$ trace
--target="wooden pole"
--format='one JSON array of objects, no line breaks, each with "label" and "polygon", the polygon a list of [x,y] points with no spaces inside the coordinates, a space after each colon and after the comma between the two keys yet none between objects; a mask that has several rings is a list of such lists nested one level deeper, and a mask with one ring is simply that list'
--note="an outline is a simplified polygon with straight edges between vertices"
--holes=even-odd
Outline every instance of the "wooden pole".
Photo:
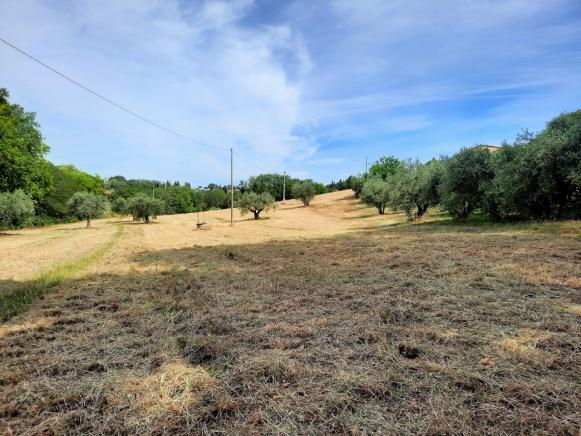
[{"label": "wooden pole", "polygon": [[230,222],[232,226],[233,224],[233,210],[234,198],[233,177],[233,149],[231,148],[230,147],[231,166],[230,164],[231,169],[230,173],[231,184],[230,182],[231,194],[231,211]]}]

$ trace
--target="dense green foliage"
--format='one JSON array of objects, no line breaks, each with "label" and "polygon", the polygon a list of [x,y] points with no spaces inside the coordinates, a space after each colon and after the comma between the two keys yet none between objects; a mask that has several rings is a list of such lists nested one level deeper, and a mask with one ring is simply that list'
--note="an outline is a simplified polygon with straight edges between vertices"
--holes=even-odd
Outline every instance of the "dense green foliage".
[{"label": "dense green foliage", "polygon": [[376,162],[372,164],[369,170],[369,177],[379,177],[383,179],[383,180],[387,180],[389,176],[391,176],[402,170],[403,162],[397,158],[393,156],[383,156]]},{"label": "dense green foliage", "polygon": [[266,210],[273,209],[275,206],[275,198],[270,193],[266,192],[259,193],[248,191],[242,194],[238,200],[237,205],[242,215],[244,215],[249,212],[253,213],[255,219],[259,219],[260,213]]},{"label": "dense green foliage", "polygon": [[309,181],[304,181],[302,182],[298,182],[292,185],[292,190],[291,190],[293,197],[302,201],[305,206],[309,206],[310,203],[317,193],[316,185]]},{"label": "dense green foliage", "polygon": [[52,182],[49,171],[49,165],[43,156],[48,152],[49,148],[43,141],[34,113],[26,112],[21,106],[8,103],[9,94],[6,89],[0,87],[0,192],[12,192],[21,189],[38,201],[50,188]]},{"label": "dense green foliage", "polygon": [[557,219],[581,217],[581,111],[563,114],[550,121],[545,129],[535,136],[527,131],[518,137],[513,145],[505,144],[497,151],[493,152],[483,147],[464,148],[450,158],[435,159],[425,164],[418,162],[402,161],[390,156],[382,158],[371,166],[369,179],[355,176],[351,179],[351,187],[365,202],[378,208],[380,212],[387,206],[397,210],[403,210],[411,217],[422,217],[428,208],[438,204],[456,219],[465,219],[475,211],[487,212],[493,219]]},{"label": "dense green foliage", "polygon": [[102,216],[105,209],[105,200],[103,196],[88,192],[75,192],[67,202],[69,212],[79,219],[87,221],[87,227],[90,227],[91,220]]},{"label": "dense green foliage", "polygon": [[428,208],[439,204],[439,198],[438,190],[443,172],[443,166],[439,160],[433,160],[426,164],[422,164],[418,161],[414,162],[408,161],[403,161],[398,171],[388,177],[387,181],[389,186],[389,205],[395,210],[403,210],[409,218],[415,217],[418,218],[422,216],[427,212]]},{"label": "dense green foliage", "polygon": [[34,214],[34,202],[24,191],[19,189],[13,192],[0,193],[0,229],[6,229],[17,228],[25,224],[27,220],[31,218]]},{"label": "dense green foliage", "polygon": [[377,208],[379,213],[380,214],[384,214],[386,206],[388,205],[390,197],[389,195],[390,191],[389,183],[378,176],[368,178],[363,184],[360,196],[363,201],[369,205]]},{"label": "dense green foliage", "polygon": [[126,206],[129,213],[133,216],[134,220],[144,220],[145,223],[150,223],[150,218],[155,218],[163,212],[164,203],[160,200],[149,196],[143,193],[139,193],[129,199]]},{"label": "dense green foliage", "polygon": [[49,171],[53,181],[52,186],[39,203],[39,207],[42,213],[52,217],[63,218],[67,215],[68,210],[67,201],[77,192],[89,192],[98,195],[103,195],[104,191],[104,181],[98,176],[93,176],[78,169],[72,165],[64,165],[56,166],[49,163]]},{"label": "dense green foliage", "polygon": [[505,145],[493,156],[492,163],[494,171],[494,179],[487,191],[485,210],[495,218],[531,218],[538,219],[557,218],[576,218],[581,216],[581,110],[572,113],[562,114],[550,122],[545,130],[535,136],[527,135],[521,136],[513,146]]},{"label": "dense green foliage", "polygon": [[454,218],[467,218],[470,214],[484,205],[485,192],[494,176],[490,152],[484,148],[464,148],[446,162],[446,168],[441,181],[440,190],[442,206],[451,213]]}]

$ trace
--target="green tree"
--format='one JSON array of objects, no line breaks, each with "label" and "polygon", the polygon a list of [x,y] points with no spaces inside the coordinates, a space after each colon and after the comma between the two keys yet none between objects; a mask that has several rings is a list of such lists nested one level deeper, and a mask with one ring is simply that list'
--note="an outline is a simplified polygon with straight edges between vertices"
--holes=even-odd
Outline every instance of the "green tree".
[{"label": "green tree", "polygon": [[351,176],[348,178],[348,182],[349,186],[354,192],[356,197],[360,199],[363,187],[363,186],[366,180],[365,176],[357,175],[355,176]]},{"label": "green tree", "polygon": [[409,218],[416,217],[421,217],[427,212],[428,208],[437,205],[439,201],[438,187],[439,187],[443,171],[443,167],[441,161],[433,160],[426,164],[422,164],[418,161],[414,162],[404,161],[399,171],[388,177],[388,182],[390,194],[389,204],[394,209],[404,210]]},{"label": "green tree", "polygon": [[58,166],[48,163],[50,172],[53,182],[51,189],[45,195],[39,203],[41,212],[53,217],[65,217],[68,211],[67,202],[75,192],[90,192],[101,196],[104,192],[104,181],[98,176],[93,176],[76,168],[74,165],[62,165]]},{"label": "green tree", "polygon": [[21,189],[36,199],[40,199],[51,186],[51,180],[48,163],[44,157],[50,148],[43,141],[34,113],[24,111],[21,106],[8,103],[9,94],[6,89],[0,87],[0,191],[9,192]]},{"label": "green tree", "polygon": [[205,202],[208,208],[216,208],[220,209],[225,208],[229,206],[229,201],[228,196],[226,192],[220,188],[213,188],[205,192]]},{"label": "green tree", "polygon": [[369,169],[369,177],[379,177],[383,179],[383,180],[387,180],[389,176],[394,175],[402,169],[403,165],[402,161],[397,158],[393,156],[383,156],[377,161],[372,164]]},{"label": "green tree", "polygon": [[259,219],[260,213],[267,210],[275,208],[275,199],[269,192],[257,193],[248,190],[240,196],[237,206],[240,210],[241,214],[244,215],[249,212],[253,213],[255,219]]},{"label": "green tree", "polygon": [[451,158],[447,162],[440,187],[441,203],[456,219],[465,219],[473,212],[485,205],[485,192],[494,175],[491,160],[491,154],[487,149],[479,148],[464,148]]},{"label": "green tree", "polygon": [[497,218],[541,219],[556,218],[577,218],[581,216],[581,110],[575,112],[562,114],[547,124],[547,128],[535,136],[529,134],[519,135],[513,146],[506,144],[493,156],[494,180],[487,185],[485,206],[488,213]]},{"label": "green tree", "polygon": [[385,209],[389,202],[389,193],[390,191],[388,183],[380,177],[372,177],[365,181],[362,188],[361,195],[362,200],[367,204],[376,207],[378,210],[379,214],[384,214]]},{"label": "green tree", "polygon": [[150,197],[142,193],[139,193],[127,201],[127,209],[136,220],[143,220],[146,224],[150,223],[150,218],[155,218],[162,213],[164,204],[161,200]]},{"label": "green tree", "polygon": [[302,181],[304,182],[299,182],[292,185],[292,193],[293,197],[302,201],[305,206],[309,206],[311,200],[315,197],[316,193],[316,187],[312,182],[308,181]]},{"label": "green tree", "polygon": [[111,208],[113,212],[124,215],[128,213],[127,206],[127,201],[125,198],[121,197],[117,197],[112,200]]},{"label": "green tree", "polygon": [[17,228],[25,224],[26,220],[34,216],[35,209],[33,200],[22,190],[17,190],[12,193],[8,192],[4,193],[0,193],[0,229]]},{"label": "green tree", "polygon": [[[257,176],[250,177],[247,184],[247,189],[254,192],[259,193],[267,192],[273,196],[278,201],[282,200],[282,196],[284,181],[284,176],[280,174],[267,173],[269,174],[261,174]],[[286,185],[288,189],[292,180],[289,176],[287,176]],[[288,194],[286,198],[289,198]]]},{"label": "green tree", "polygon": [[103,196],[98,195],[88,192],[77,192],[68,200],[68,206],[70,213],[77,217],[79,219],[87,220],[86,227],[90,227],[91,220],[100,217],[103,213],[105,209],[105,200]]}]

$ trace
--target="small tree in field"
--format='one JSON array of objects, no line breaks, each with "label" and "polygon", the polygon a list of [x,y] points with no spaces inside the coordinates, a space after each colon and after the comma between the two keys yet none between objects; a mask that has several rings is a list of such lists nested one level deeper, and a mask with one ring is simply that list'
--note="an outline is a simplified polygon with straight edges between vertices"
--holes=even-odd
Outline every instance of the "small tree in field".
[{"label": "small tree in field", "polygon": [[150,197],[142,193],[140,193],[129,199],[127,203],[127,209],[131,214],[135,220],[143,220],[146,224],[150,223],[150,218],[155,218],[162,213],[164,204],[161,200]]},{"label": "small tree in field", "polygon": [[293,197],[299,199],[303,202],[304,206],[309,206],[311,200],[315,197],[316,193],[316,189],[313,183],[307,181],[303,181],[305,182],[301,182],[295,183],[292,187],[292,193]]},{"label": "small tree in field", "polygon": [[34,215],[34,202],[23,190],[17,190],[12,193],[8,192],[4,193],[0,193],[0,229],[5,229],[18,227],[25,223],[26,220]]},{"label": "small tree in field", "polygon": [[373,177],[364,182],[362,190],[361,197],[364,202],[377,208],[379,213],[380,214],[384,214],[385,208],[389,201],[389,186],[387,182],[378,177]]},{"label": "small tree in field", "polygon": [[79,219],[83,219],[87,221],[86,227],[90,227],[91,219],[98,218],[103,214],[105,207],[105,199],[101,196],[96,195],[88,192],[77,192],[69,199],[67,203],[70,213],[77,217]]},{"label": "small tree in field", "polygon": [[258,194],[257,193],[248,191],[248,192],[243,193],[238,201],[238,206],[242,215],[243,215],[251,211],[254,215],[254,219],[259,219],[260,212],[267,210],[275,208],[275,200],[273,196],[269,193],[265,192]]}]

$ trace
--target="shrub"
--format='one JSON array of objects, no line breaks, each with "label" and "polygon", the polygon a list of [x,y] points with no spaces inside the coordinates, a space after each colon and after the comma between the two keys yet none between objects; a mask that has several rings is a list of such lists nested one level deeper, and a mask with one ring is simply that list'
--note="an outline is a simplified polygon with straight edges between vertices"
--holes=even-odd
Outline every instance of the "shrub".
[{"label": "shrub", "polygon": [[272,209],[275,207],[275,199],[270,193],[264,192],[259,194],[251,191],[247,191],[241,195],[238,201],[238,206],[242,216],[249,212],[253,212],[254,219],[258,219],[261,212],[265,210]]},{"label": "shrub", "polygon": [[449,211],[455,219],[465,219],[473,212],[484,205],[485,191],[493,177],[490,152],[483,148],[464,148],[447,161],[440,186],[441,203],[445,209]]},{"label": "shrub", "polygon": [[83,219],[87,221],[86,227],[90,227],[91,219],[101,217],[105,209],[105,201],[104,197],[88,192],[77,192],[69,199],[67,203],[70,213],[79,219]]},{"label": "shrub", "polygon": [[121,197],[117,197],[112,200],[112,203],[111,208],[113,212],[124,215],[128,213],[127,206],[127,201],[125,198]]},{"label": "shrub", "polygon": [[356,176],[349,176],[348,180],[350,187],[354,192],[356,197],[360,199],[365,180],[364,176],[358,175]]},{"label": "shrub", "polygon": [[14,228],[22,226],[28,219],[34,216],[34,202],[23,190],[17,190],[12,193],[8,192],[4,193],[0,193],[0,228],[3,229]]},{"label": "shrub", "polygon": [[378,210],[379,214],[384,214],[385,208],[389,201],[389,186],[387,182],[378,177],[372,177],[363,184],[361,195],[362,200],[369,205],[376,207]]},{"label": "shrub", "polygon": [[163,202],[161,200],[150,197],[142,193],[140,193],[129,199],[127,203],[127,210],[133,216],[134,220],[143,220],[146,224],[150,223],[150,218],[155,218],[163,212],[164,206]]},{"label": "shrub", "polygon": [[303,202],[304,206],[309,206],[310,202],[316,195],[316,190],[315,186],[312,182],[308,181],[299,182],[292,185],[292,194],[294,198],[299,199]]}]

